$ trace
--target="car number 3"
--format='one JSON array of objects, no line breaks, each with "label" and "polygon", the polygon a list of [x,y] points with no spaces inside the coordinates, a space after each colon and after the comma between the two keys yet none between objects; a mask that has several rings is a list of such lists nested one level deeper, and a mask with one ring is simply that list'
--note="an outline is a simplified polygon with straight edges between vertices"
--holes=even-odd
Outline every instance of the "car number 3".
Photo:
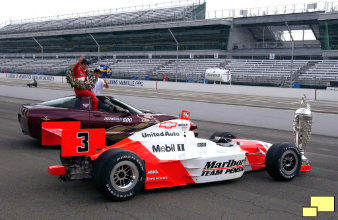
[{"label": "car number 3", "polygon": [[89,150],[89,145],[88,140],[89,142],[89,136],[88,132],[78,132],[77,134],[77,138],[80,139],[81,139],[82,146],[77,146],[77,152],[80,153],[88,152]]}]

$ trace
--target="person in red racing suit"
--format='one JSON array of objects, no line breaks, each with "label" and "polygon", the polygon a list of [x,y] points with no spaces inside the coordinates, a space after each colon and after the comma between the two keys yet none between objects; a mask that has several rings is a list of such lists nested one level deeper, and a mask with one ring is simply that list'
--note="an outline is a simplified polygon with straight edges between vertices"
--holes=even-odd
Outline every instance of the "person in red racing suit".
[{"label": "person in red racing suit", "polygon": [[[81,56],[78,61],[73,68],[73,72],[76,80],[83,82],[86,82],[87,80],[87,76],[85,70],[87,69],[88,65],[88,60],[85,59]],[[81,97],[84,96],[91,96],[92,108],[93,111],[97,111],[98,109],[98,100],[94,93],[92,91],[88,90],[82,90],[74,88],[74,91],[76,95]]]}]

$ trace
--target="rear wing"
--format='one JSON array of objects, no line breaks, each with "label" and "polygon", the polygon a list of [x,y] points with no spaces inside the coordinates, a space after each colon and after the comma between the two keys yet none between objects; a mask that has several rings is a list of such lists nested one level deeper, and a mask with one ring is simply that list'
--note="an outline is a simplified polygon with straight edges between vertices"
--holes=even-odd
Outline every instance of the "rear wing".
[{"label": "rear wing", "polygon": [[61,145],[61,157],[82,156],[90,156],[94,154],[99,150],[105,148],[105,129],[81,129],[81,125],[79,121],[74,122],[43,122],[42,125],[41,143],[45,146],[50,145]]},{"label": "rear wing", "polygon": [[41,143],[43,146],[54,145],[61,145],[61,143],[62,131],[68,129],[76,130],[81,129],[81,123],[82,122],[78,121],[70,122],[42,122],[41,139]]}]

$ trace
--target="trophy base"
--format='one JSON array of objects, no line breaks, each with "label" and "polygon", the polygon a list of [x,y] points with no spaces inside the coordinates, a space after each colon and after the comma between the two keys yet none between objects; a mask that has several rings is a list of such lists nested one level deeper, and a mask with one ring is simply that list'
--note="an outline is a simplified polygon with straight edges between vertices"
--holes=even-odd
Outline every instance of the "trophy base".
[{"label": "trophy base", "polygon": [[300,172],[306,172],[311,170],[311,167],[309,159],[305,157],[303,153],[302,154],[302,164],[300,170]]}]

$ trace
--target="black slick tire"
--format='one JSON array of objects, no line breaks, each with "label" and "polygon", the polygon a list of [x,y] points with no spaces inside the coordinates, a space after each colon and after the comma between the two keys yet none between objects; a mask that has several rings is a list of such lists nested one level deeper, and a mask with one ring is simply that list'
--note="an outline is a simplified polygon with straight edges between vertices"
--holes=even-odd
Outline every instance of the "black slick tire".
[{"label": "black slick tire", "polygon": [[100,191],[109,199],[115,201],[119,201],[131,199],[133,197],[144,188],[145,176],[146,174],[144,161],[143,161],[135,154],[129,151],[121,149],[110,149],[100,155],[95,162],[93,172],[93,178],[94,182]]},{"label": "black slick tire", "polygon": [[275,144],[270,147],[266,155],[265,162],[266,170],[271,176],[277,180],[283,181],[287,181],[292,179],[299,174],[300,169],[302,161],[300,152],[298,148],[294,144],[288,143],[278,143],[280,144]]}]

